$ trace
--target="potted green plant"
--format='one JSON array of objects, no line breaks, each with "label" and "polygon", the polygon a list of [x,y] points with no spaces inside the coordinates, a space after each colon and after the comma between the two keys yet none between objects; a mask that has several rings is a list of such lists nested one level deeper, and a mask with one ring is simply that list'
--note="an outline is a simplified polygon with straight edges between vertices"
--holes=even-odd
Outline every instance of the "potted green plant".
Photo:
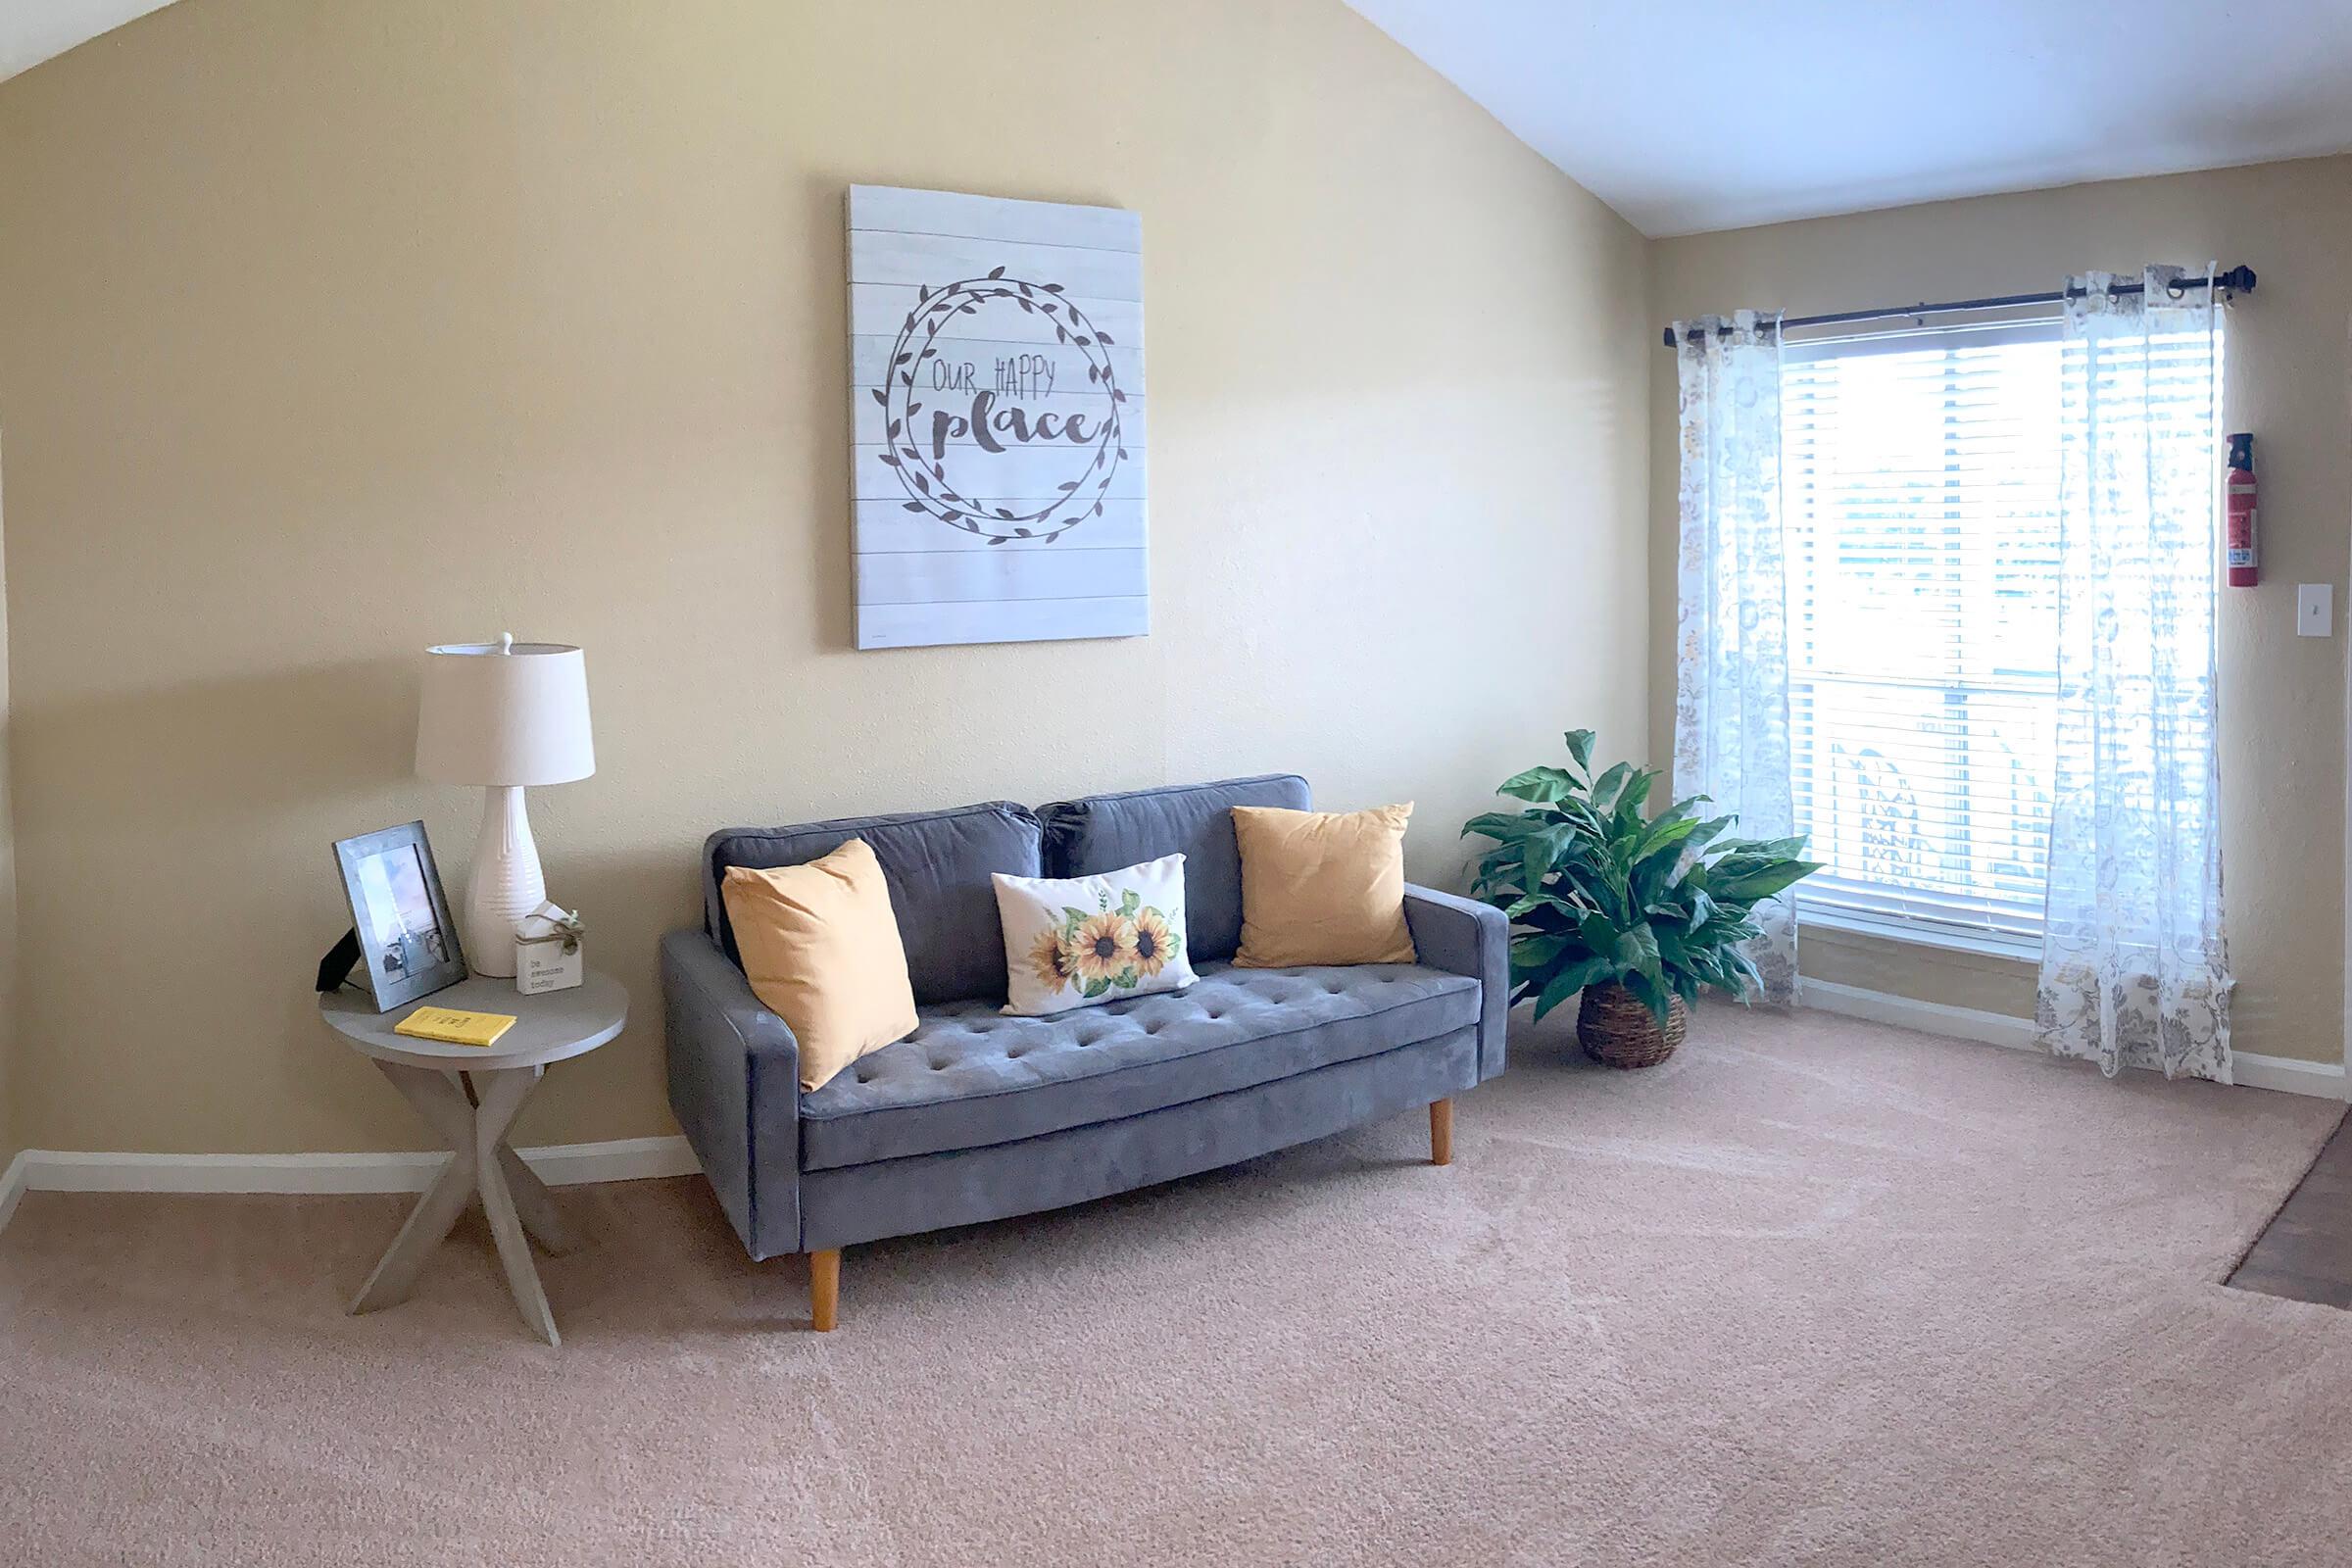
[{"label": "potted green plant", "polygon": [[1482,813],[1463,832],[1495,842],[1479,859],[1474,893],[1502,909],[1514,924],[1509,969],[1513,1002],[1533,998],[1537,1019],[1582,991],[1578,1037],[1588,1055],[1615,1067],[1646,1066],[1665,1059],[1680,1044],[1702,986],[1719,987],[1744,1002],[1761,977],[1740,945],[1760,934],[1752,908],[1821,867],[1800,858],[1802,837],[1758,841],[1727,837],[1736,816],[1701,817],[1708,797],[1692,795],[1651,817],[1644,812],[1657,772],[1619,762],[1592,775],[1592,731],[1568,731],[1569,767],[1533,767],[1500,784],[1497,793],[1529,803],[1519,811]]}]

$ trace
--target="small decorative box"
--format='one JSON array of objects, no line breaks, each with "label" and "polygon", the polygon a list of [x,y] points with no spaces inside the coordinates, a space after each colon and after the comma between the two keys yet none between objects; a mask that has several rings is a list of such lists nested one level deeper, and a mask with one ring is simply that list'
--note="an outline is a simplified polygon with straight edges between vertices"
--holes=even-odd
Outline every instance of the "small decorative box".
[{"label": "small decorative box", "polygon": [[516,923],[515,983],[519,994],[538,994],[578,987],[584,981],[583,923],[577,914],[568,912],[547,901]]}]

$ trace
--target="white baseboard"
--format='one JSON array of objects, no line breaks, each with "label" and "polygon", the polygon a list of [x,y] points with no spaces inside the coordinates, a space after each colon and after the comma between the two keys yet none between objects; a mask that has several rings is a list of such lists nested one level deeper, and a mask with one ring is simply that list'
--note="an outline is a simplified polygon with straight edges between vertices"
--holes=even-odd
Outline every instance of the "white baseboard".
[{"label": "white baseboard", "polygon": [[2344,1064],[2232,1052],[2232,1076],[2236,1085],[2342,1101],[2348,1097]]},{"label": "white baseboard", "polygon": [[[2029,1051],[2035,1049],[2033,1020],[1998,1013],[1924,1002],[1837,983],[1808,979],[1802,982],[1802,1004],[1821,1010],[1950,1037]],[[2235,1085],[2340,1101],[2348,1097],[2344,1065],[2236,1052],[2232,1053],[2232,1075]]]},{"label": "white baseboard", "polygon": [[[175,1154],[28,1151],[10,1168],[24,1191],[254,1194],[345,1194],[421,1192],[447,1156],[432,1152],[373,1152],[284,1154]],[[551,1186],[690,1175],[701,1169],[684,1138],[674,1136],[534,1148],[518,1151],[532,1169]],[[7,1211],[6,1188],[0,1186],[0,1217]]]},{"label": "white baseboard", "polygon": [[0,1174],[0,1230],[5,1228],[25,1189],[29,1160],[29,1152],[20,1152]]}]

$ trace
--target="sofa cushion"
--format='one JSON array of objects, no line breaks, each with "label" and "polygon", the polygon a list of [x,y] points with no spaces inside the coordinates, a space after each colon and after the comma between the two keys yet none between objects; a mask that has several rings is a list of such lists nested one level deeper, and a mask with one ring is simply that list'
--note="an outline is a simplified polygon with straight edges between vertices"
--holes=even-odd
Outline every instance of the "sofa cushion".
[{"label": "sofa cushion", "polygon": [[774,828],[734,828],[714,833],[706,841],[703,869],[707,929],[740,967],[742,959],[718,889],[728,866],[763,869],[811,861],[857,837],[868,843],[882,868],[905,949],[908,976],[916,1003],[1004,1000],[1007,982],[1003,938],[991,877],[996,872],[1030,877],[1040,875],[1041,825],[1024,807],[1000,801],[947,810],[859,817]]},{"label": "sofa cushion", "polygon": [[1007,1014],[1039,1016],[1188,987],[1198,981],[1187,953],[1183,857],[1171,856],[1099,876],[1059,879],[994,876],[1008,969]]},{"label": "sofa cushion", "polygon": [[1272,807],[1307,810],[1311,802],[1306,780],[1291,773],[1095,796],[1048,805],[1038,811],[1044,832],[1046,875],[1060,878],[1094,875],[1178,853],[1185,855],[1189,951],[1195,960],[1231,958],[1239,947],[1242,918],[1240,858],[1230,812],[1234,807]]},{"label": "sofa cushion", "polygon": [[855,1059],[911,1034],[919,1021],[906,971],[905,953],[884,877],[869,846],[855,838],[830,854],[804,864],[764,868],[730,866],[723,877],[722,900],[743,956],[743,971],[759,1003],[784,1019],[798,1042],[799,1082],[804,1091],[820,1087]]},{"label": "sofa cushion", "polygon": [[1264,1083],[1475,1026],[1483,998],[1477,980],[1410,964],[1248,971],[1205,963],[1200,983],[1184,992],[1152,996],[1050,1017],[1005,1017],[973,1001],[927,1006],[914,1035],[868,1054],[801,1102],[803,1169],[815,1170],[1002,1143],[1142,1113]]},{"label": "sofa cushion", "polygon": [[1233,813],[1242,865],[1244,918],[1237,966],[1275,969],[1312,964],[1409,963],[1418,959],[1404,911],[1403,842],[1413,804],[1402,804],[1348,812],[1319,812],[1238,807]]}]

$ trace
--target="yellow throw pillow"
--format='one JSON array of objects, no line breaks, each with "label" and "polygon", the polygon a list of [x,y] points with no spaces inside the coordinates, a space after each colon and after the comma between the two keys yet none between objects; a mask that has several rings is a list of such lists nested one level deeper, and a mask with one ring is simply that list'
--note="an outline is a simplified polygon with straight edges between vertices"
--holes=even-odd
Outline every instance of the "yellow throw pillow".
[{"label": "yellow throw pillow", "polygon": [[1241,860],[1243,920],[1237,968],[1411,962],[1417,957],[1404,915],[1402,840],[1413,805],[1407,803],[1348,813],[1320,813],[1283,808],[1240,807],[1231,808]]},{"label": "yellow throw pillow", "polygon": [[918,1022],[902,940],[881,867],[869,846],[855,838],[817,860],[769,869],[727,868],[721,890],[747,977],[758,1000],[785,1019],[798,1039],[802,1089],[813,1092],[858,1058],[913,1033]]}]

